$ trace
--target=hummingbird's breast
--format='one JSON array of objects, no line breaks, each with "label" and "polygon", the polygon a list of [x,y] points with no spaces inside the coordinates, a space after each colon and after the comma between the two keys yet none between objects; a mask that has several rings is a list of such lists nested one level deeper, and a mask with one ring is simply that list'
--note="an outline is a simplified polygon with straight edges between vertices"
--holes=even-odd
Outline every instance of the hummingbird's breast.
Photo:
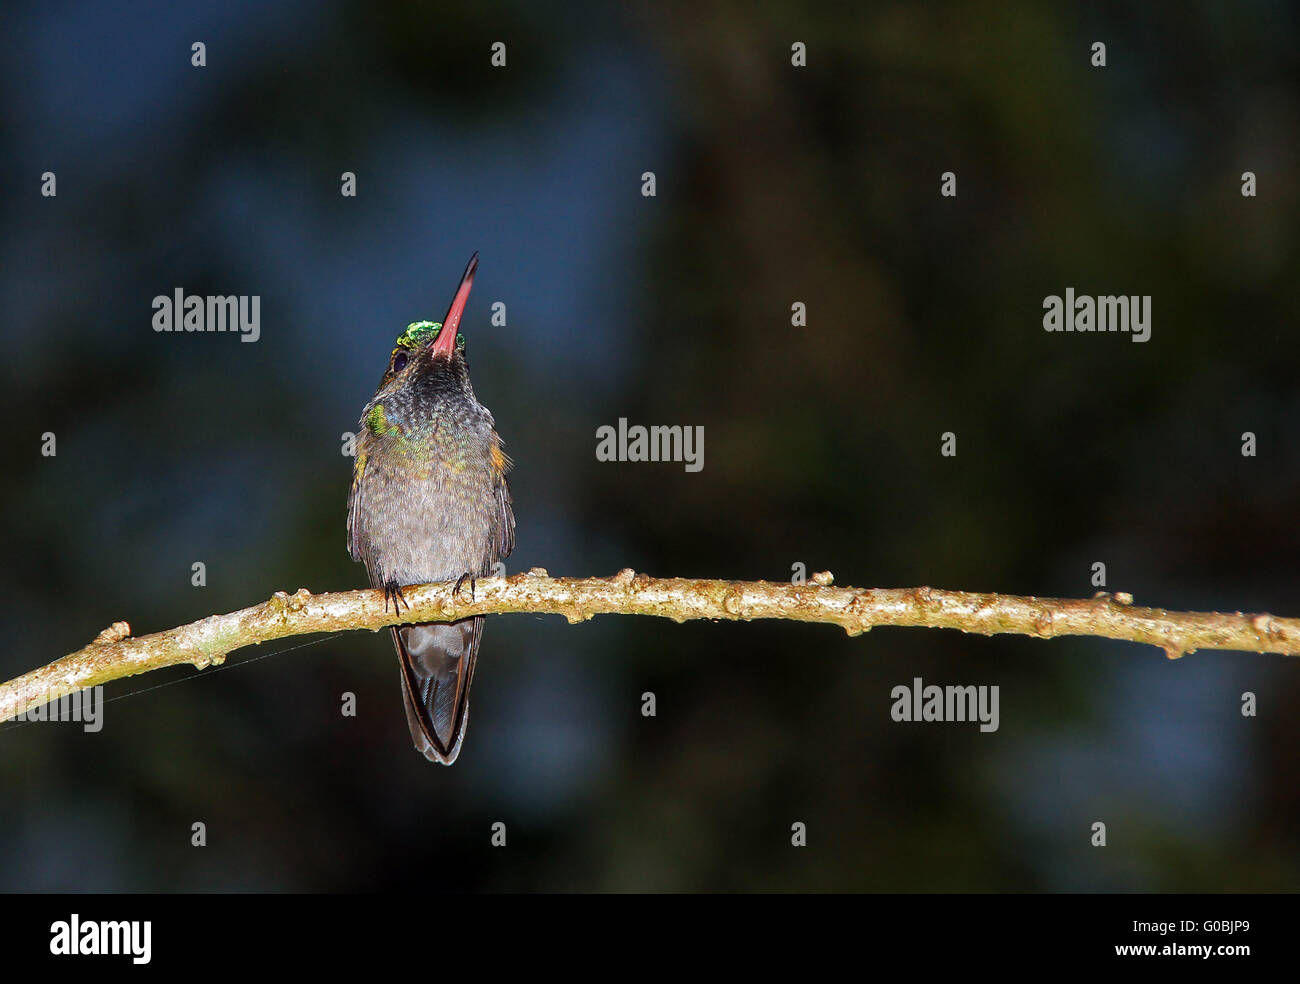
[{"label": "hummingbird's breast", "polygon": [[385,433],[364,432],[358,444],[358,472],[353,494],[357,499],[350,513],[353,543],[367,569],[372,584],[378,586],[390,580],[408,584],[454,579],[465,573],[484,574],[491,571],[501,534],[497,491],[504,482],[498,441],[489,413],[480,407],[458,407],[461,413],[436,412],[413,429],[392,428]]}]

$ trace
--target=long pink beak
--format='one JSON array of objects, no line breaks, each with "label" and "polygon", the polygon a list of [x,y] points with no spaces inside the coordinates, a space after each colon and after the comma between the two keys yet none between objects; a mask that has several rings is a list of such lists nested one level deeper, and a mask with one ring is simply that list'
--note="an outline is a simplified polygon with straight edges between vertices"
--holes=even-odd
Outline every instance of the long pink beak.
[{"label": "long pink beak", "polygon": [[472,286],[473,279],[478,263],[477,250],[470,259],[454,298],[443,322],[443,327],[431,347],[433,355],[442,355],[450,359],[454,354],[459,326]]}]

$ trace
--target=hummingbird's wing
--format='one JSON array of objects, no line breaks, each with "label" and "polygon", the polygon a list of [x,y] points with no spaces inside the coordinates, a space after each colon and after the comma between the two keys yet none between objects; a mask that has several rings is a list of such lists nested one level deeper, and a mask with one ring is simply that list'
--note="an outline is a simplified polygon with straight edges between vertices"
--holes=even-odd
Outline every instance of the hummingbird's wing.
[{"label": "hummingbird's wing", "polygon": [[359,450],[354,460],[353,479],[349,490],[348,505],[347,528],[349,553],[355,562],[363,559],[361,539],[361,519],[363,504],[363,483],[366,471],[367,456],[364,450]]},{"label": "hummingbird's wing", "polygon": [[467,724],[469,693],[483,628],[484,616],[478,616],[453,623],[428,623],[395,627],[393,635],[399,656],[406,714],[415,748],[431,761],[451,766],[457,757]]},{"label": "hummingbird's wing", "polygon": [[499,558],[503,560],[511,554],[515,545],[515,523],[512,507],[512,501],[508,486],[503,477],[496,486],[495,491],[496,507],[496,519],[498,530],[498,535],[496,545]]},{"label": "hummingbird's wing", "polygon": [[499,559],[505,560],[513,551],[515,544],[515,522],[512,506],[512,499],[506,479],[506,474],[512,464],[509,456],[504,453],[499,436],[492,431],[493,442],[491,457],[493,488],[496,506],[495,522],[496,526],[495,546]]}]

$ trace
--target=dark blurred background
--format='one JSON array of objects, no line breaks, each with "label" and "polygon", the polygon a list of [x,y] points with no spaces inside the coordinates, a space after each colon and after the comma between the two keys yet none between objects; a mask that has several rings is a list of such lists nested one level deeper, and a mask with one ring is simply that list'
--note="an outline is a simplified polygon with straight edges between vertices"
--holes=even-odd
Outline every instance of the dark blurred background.
[{"label": "dark blurred background", "polygon": [[[278,589],[337,590],[366,584],[344,548],[350,461],[339,452],[406,322],[441,316],[469,253],[483,254],[465,326],[476,388],[512,452],[518,546],[508,569],[788,579],[796,562],[851,584],[1090,596],[1093,562],[1142,605],[1300,614],[1300,399],[1295,388],[1299,99],[1295,7],[1278,3],[739,4],[699,0],[633,6],[368,3],[10,3],[0,13],[0,292],[5,318],[2,404],[11,439],[2,481],[4,679],[77,649],[117,618],[142,634],[261,601]],[[882,629],[852,640],[834,627],[500,616],[488,622],[465,746],[453,769],[431,766],[410,748],[391,641],[366,633],[240,651],[217,673],[178,668],[108,686],[102,732],[51,724],[0,725],[0,890],[1294,890],[1299,882],[1300,664],[1274,655],[1202,653],[1174,662],[1140,645]],[[1065,290],[1153,295],[1153,339],[1045,334],[1041,301]],[[892,722],[890,689],[912,681],[1001,686],[1001,730]],[[261,295],[261,341],[151,330],[153,296],[188,293]],[[705,427],[705,466],[597,462],[595,430],[618,421]],[[958,457],[939,456],[940,434],[957,432]],[[790,847],[792,822],[808,824],[808,848]],[[1095,820],[1108,823],[1109,847],[1089,846]],[[790,328],[792,302],[807,303],[808,327]],[[1092,42],[1107,43],[1107,68],[1089,66]],[[489,846],[493,822],[507,823],[508,848]],[[1240,196],[1244,170],[1258,174],[1258,198]],[[792,42],[808,44],[807,68],[790,66]],[[1259,717],[1239,713],[1244,690],[1258,694]],[[938,194],[946,170],[958,175],[958,198]],[[208,847],[189,846],[194,821],[208,825]],[[339,715],[344,691],[358,695],[358,717]],[[357,173],[357,197],[340,196],[342,172]],[[40,196],[43,171],[57,174],[57,198]],[[507,68],[489,65],[493,42],[507,44]],[[644,691],[658,695],[658,717],[640,716]],[[57,434],[57,458],[39,454],[44,431]],[[192,42],[206,43],[207,67],[190,66]],[[642,172],[656,172],[658,196],[641,196]],[[1242,432],[1258,435],[1258,456],[1241,456]],[[193,562],[207,564],[207,587],[191,586]]]}]

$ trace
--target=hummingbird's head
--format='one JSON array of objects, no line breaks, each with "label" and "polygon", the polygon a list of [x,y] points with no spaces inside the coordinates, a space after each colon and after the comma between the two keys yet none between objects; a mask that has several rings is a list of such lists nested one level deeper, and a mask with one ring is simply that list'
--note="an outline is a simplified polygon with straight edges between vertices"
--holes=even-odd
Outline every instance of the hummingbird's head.
[{"label": "hummingbird's head", "polygon": [[419,321],[411,323],[398,336],[387,368],[378,389],[377,396],[401,393],[409,397],[435,399],[463,391],[471,394],[463,335],[459,333],[459,327],[470,292],[478,261],[477,251],[470,260],[443,322]]}]

